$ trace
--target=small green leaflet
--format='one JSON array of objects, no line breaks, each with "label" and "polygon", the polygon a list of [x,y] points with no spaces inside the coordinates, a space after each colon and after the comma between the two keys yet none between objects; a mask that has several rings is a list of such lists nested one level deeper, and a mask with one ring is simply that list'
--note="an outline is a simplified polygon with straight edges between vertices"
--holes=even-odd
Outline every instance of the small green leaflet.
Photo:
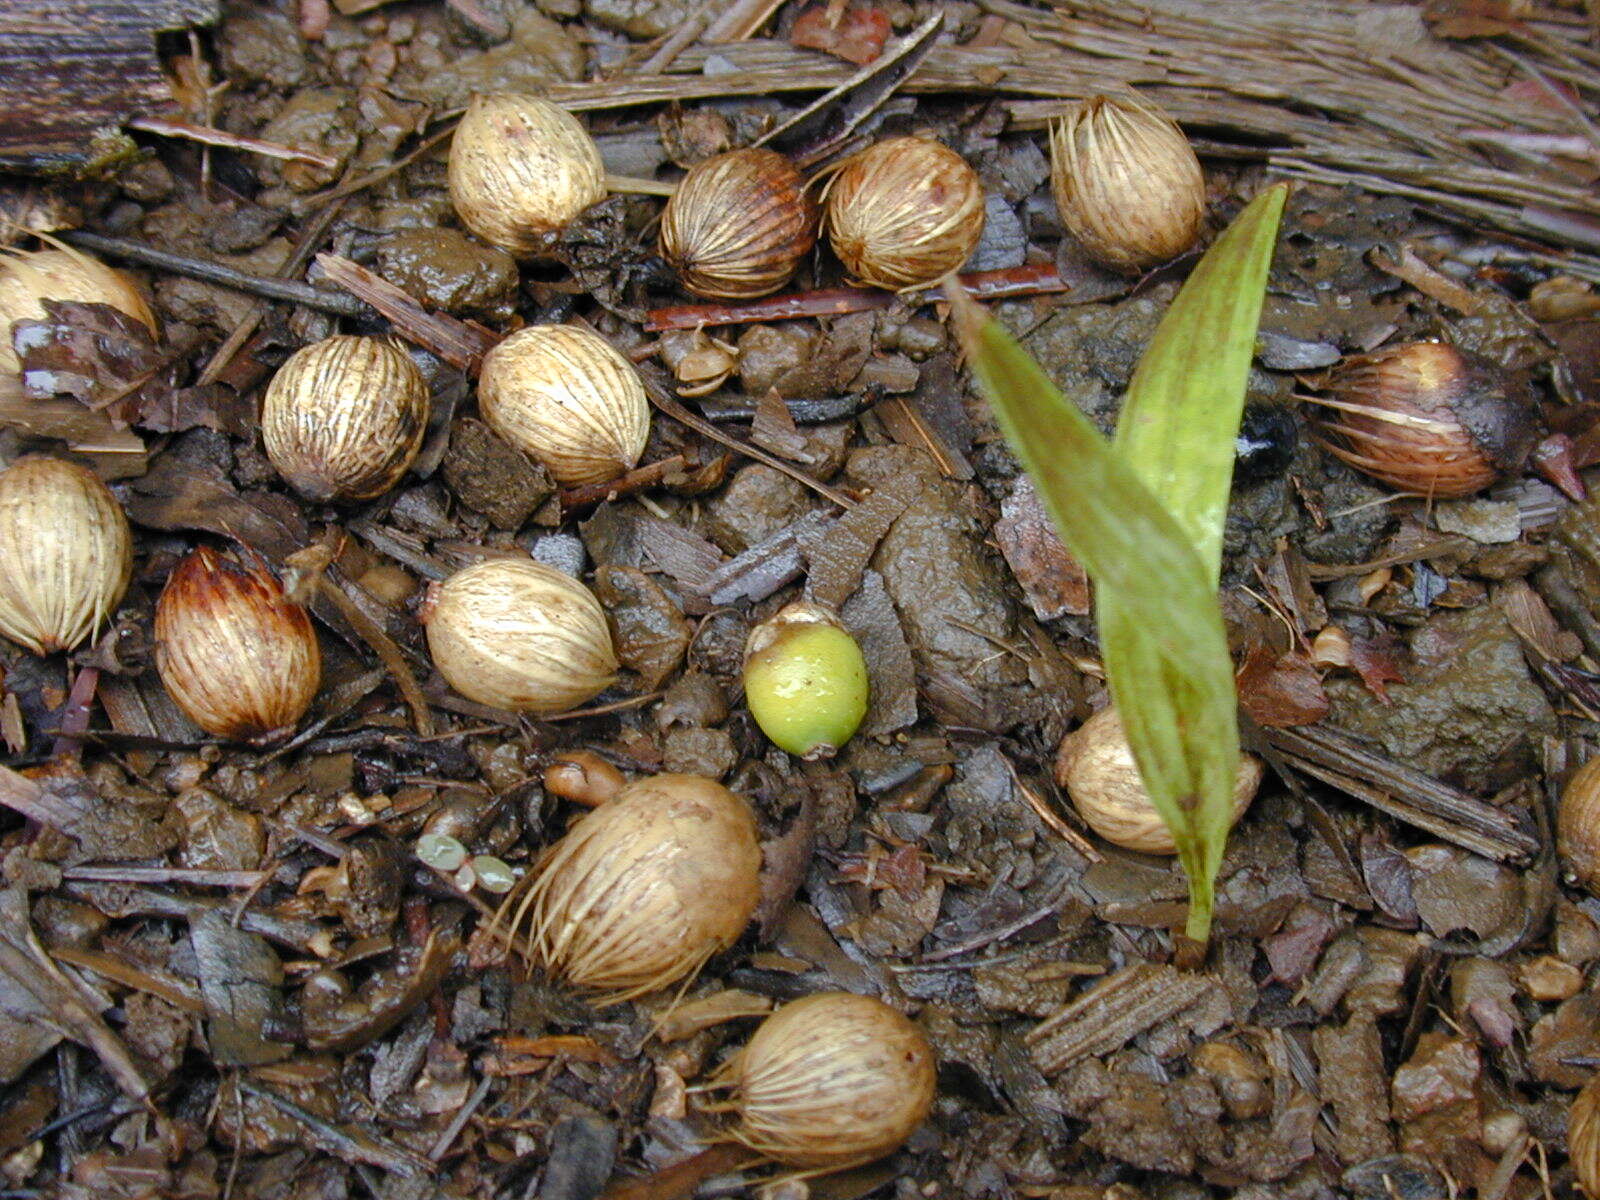
[{"label": "small green leaflet", "polygon": [[1233,784],[1239,757],[1233,670],[1215,590],[1236,436],[1266,279],[1287,188],[1282,184],[1259,195],[1207,252],[1178,295],[1147,348],[1126,396],[1115,448],[1106,442],[1020,345],[950,281],[945,290],[973,372],[1011,446],[1032,478],[1064,541],[1095,580],[1099,627],[1107,677],[1151,800],[1173,833],[1191,889],[1187,935],[1203,944],[1210,935],[1215,879],[1231,823]]}]

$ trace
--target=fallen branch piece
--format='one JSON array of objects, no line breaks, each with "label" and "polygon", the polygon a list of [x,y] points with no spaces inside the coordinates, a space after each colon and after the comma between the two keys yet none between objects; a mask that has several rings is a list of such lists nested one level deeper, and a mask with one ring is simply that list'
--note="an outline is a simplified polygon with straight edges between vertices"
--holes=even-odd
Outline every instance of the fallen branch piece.
[{"label": "fallen branch piece", "polygon": [[[890,307],[896,300],[896,294],[879,289],[843,287],[774,296],[739,304],[683,305],[651,310],[646,315],[645,330],[652,332],[836,315]],[[962,284],[976,300],[984,301],[1072,291],[1073,287],[1052,264],[1035,264],[970,273],[960,276]],[[909,297],[914,304],[934,303],[943,299],[943,288],[935,287]]]},{"label": "fallen branch piece", "polygon": [[1287,757],[1294,767],[1399,820],[1478,854],[1501,861],[1525,862],[1541,848],[1538,840],[1518,827],[1513,814],[1492,806],[1367,747],[1346,734],[1321,726],[1293,729],[1266,729],[1266,739]]}]

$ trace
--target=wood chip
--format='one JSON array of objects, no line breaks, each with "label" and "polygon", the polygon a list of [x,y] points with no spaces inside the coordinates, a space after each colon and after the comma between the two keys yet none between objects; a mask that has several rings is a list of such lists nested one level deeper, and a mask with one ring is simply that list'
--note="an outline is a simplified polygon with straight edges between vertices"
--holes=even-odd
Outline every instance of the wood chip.
[{"label": "wood chip", "polygon": [[1361,1163],[1394,1152],[1393,1138],[1387,1126],[1389,1091],[1380,1036],[1371,1017],[1359,1016],[1342,1027],[1322,1026],[1312,1032],[1312,1043],[1320,1068],[1320,1096],[1332,1109],[1335,1122],[1335,1142],[1341,1163]]},{"label": "wood chip", "polygon": [[759,401],[753,418],[751,439],[755,444],[796,463],[808,465],[814,461],[813,456],[806,451],[807,439],[799,431],[794,419],[782,397],[775,388],[770,388]]},{"label": "wood chip", "polygon": [[1297,769],[1403,821],[1478,854],[1501,861],[1524,862],[1540,849],[1539,841],[1517,825],[1515,814],[1492,806],[1367,747],[1350,736],[1323,725],[1296,729],[1267,730],[1266,737]]},{"label": "wood chip", "polygon": [[696,589],[715,606],[726,606],[746,602],[756,602],[766,598],[799,577],[803,569],[802,545],[819,535],[828,523],[827,515],[813,512],[800,521],[777,532],[711,571]]},{"label": "wood chip", "polygon": [[915,724],[918,717],[915,665],[898,617],[881,576],[869,570],[858,589],[841,610],[841,620],[860,645],[867,664],[870,688],[870,702],[868,712],[858,732],[859,737],[877,737]]},{"label": "wood chip", "polygon": [[842,606],[859,586],[868,563],[879,542],[910,503],[915,493],[915,483],[897,478],[879,488],[859,505],[836,521],[819,537],[803,544],[809,572],[807,594],[814,601],[836,608]]},{"label": "wood chip", "polygon": [[950,478],[965,480],[972,479],[975,474],[974,468],[961,452],[944,438],[937,428],[918,411],[911,398],[895,396],[882,401],[872,411],[892,438],[899,443],[924,449],[934,458],[942,474]]},{"label": "wood chip", "polygon": [[1543,598],[1523,578],[1509,580],[1495,588],[1493,599],[1520,638],[1546,661],[1565,661],[1576,657],[1583,647],[1576,636],[1560,627]]},{"label": "wood chip", "polygon": [[428,312],[399,287],[359,264],[336,254],[324,253],[316,256],[315,263],[326,279],[372,307],[393,323],[398,333],[469,374],[475,374],[483,356],[501,339],[499,335],[475,322],[458,320],[445,314]]},{"label": "wood chip", "polygon": [[663,571],[675,580],[695,590],[703,587],[723,561],[722,553],[714,544],[680,525],[651,516],[640,516],[641,526],[650,533],[645,547],[651,560]]},{"label": "wood chip", "polygon": [[993,535],[1036,617],[1043,622],[1068,614],[1088,615],[1093,604],[1087,573],[1061,541],[1030,479],[1025,475],[1019,475],[1008,498],[1002,502],[1002,515],[993,528]]},{"label": "wood chip", "polygon": [[1112,1052],[1156,1024],[1188,1008],[1215,986],[1207,977],[1166,966],[1140,962],[1117,972],[1041,1023],[1025,1036],[1036,1064],[1047,1074],[1056,1074],[1084,1059]]}]

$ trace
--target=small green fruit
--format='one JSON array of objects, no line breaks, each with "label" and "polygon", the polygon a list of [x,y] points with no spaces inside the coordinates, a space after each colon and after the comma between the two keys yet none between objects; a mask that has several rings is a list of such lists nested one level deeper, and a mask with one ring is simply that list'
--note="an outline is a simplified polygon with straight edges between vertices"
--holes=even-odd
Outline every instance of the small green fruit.
[{"label": "small green fruit", "polygon": [[832,756],[855,732],[867,711],[869,694],[867,669],[860,647],[830,610],[806,601],[789,605],[752,631],[745,650],[744,679],[747,703],[758,725],[770,740],[783,749],[807,760]]}]

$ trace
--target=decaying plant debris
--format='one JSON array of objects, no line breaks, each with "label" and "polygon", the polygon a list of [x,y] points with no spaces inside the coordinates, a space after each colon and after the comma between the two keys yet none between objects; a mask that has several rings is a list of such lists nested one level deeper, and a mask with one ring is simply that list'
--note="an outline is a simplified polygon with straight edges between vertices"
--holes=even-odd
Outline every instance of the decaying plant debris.
[{"label": "decaying plant debris", "polygon": [[[139,277],[162,333],[98,304],[50,304],[0,389],[0,462],[34,451],[74,457],[106,479],[133,524],[133,578],[120,604],[69,657],[0,650],[0,1194],[33,1197],[637,1199],[734,1194],[1155,1200],[1567,1196],[1593,1162],[1567,1147],[1568,1107],[1600,1063],[1600,905],[1556,854],[1559,794],[1600,737],[1600,502],[1563,495],[1539,453],[1470,497],[1399,496],[1328,454],[1308,413],[1340,360],[1401,342],[1442,338],[1514,377],[1557,461],[1600,483],[1594,104],[1600,91],[1593,17],[1581,5],[1144,4],[932,0],[856,5],[528,0],[244,0],[161,6],[124,79],[93,127],[60,120],[23,152],[2,120],[6,227],[45,228]],[[1128,84],[1164,106],[1197,144],[1207,176],[1210,236],[1277,177],[1294,177],[1257,348],[1224,547],[1222,605],[1238,669],[1242,741],[1267,777],[1228,845],[1210,957],[1194,972],[1174,961],[1187,890],[1176,864],[1112,846],[1082,825],[1053,778],[1059,743],[1106,700],[1088,586],[967,380],[936,293],[857,289],[822,249],[776,295],[692,296],[657,257],[660,194],[694,164],[748,145],[786,151],[811,175],[876,140],[930,134],[965,158],[984,185],[985,231],[962,278],[1103,430],[1192,257],[1132,279],[1096,267],[1064,233],[1051,198],[1046,122],[1082,96]],[[582,813],[586,781],[680,772],[715,779],[751,803],[763,845],[759,902],[743,936],[675,989],[605,1006],[527,966],[491,928],[503,894]],[[893,1157],[837,1175],[774,1181],[705,1097],[764,1017],[798,997],[839,990],[875,997],[916,1021],[940,1067],[932,1113]],[[294,730],[258,746],[209,739],[161,687],[151,621],[167,577],[198,546],[269,564],[309,612],[321,644],[321,688]],[[618,678],[566,710],[519,715],[450,687],[429,658],[422,594],[467,566],[529,556],[588,585],[609,618]],[[336,334],[399,337],[426,380],[432,411],[408,475],[378,498],[324,505],[286,486],[259,439],[260,394],[291,352]],[[618,190],[546,240],[534,265],[470,237],[450,209],[444,156],[454,120],[476,91],[537,92],[581,115]],[[601,481],[569,480],[503,439],[478,404],[476,372],[503,335],[558,322],[602,338],[639,371],[652,425],[642,457]],[[739,682],[750,629],[801,599],[835,612],[866,660],[871,705],[838,755],[802,763],[762,737]],[[120,127],[114,153],[83,138]]]}]

